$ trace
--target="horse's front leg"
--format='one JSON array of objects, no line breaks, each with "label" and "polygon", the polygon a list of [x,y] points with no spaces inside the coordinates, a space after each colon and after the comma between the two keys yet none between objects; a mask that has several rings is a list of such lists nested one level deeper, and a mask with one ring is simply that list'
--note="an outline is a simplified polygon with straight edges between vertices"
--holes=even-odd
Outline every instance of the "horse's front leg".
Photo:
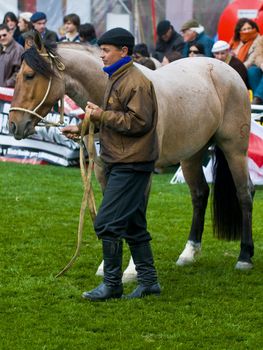
[{"label": "horse's front leg", "polygon": [[201,245],[202,235],[204,227],[204,221],[206,208],[209,195],[209,187],[205,179],[202,167],[202,158],[203,153],[201,152],[189,160],[185,161],[181,163],[182,168],[185,179],[190,189],[192,201],[193,211],[192,222],[188,240],[183,251],[179,257],[176,263],[177,265],[182,266],[193,263],[197,254],[201,253]]}]

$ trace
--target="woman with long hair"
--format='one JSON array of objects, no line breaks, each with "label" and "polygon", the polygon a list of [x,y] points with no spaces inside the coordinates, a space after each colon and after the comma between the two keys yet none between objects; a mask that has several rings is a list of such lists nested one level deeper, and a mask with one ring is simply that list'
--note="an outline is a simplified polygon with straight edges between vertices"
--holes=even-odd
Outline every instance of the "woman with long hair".
[{"label": "woman with long hair", "polygon": [[259,29],[257,23],[250,19],[246,18],[240,18],[236,24],[234,32],[234,36],[230,43],[230,48],[233,54],[246,65],[247,61],[254,50],[258,40],[260,38]]},{"label": "woman with long hair", "polygon": [[20,35],[20,31],[18,27],[18,20],[16,15],[12,12],[7,12],[5,15],[3,20],[3,24],[6,24],[11,32],[13,33],[13,37],[17,42]]}]

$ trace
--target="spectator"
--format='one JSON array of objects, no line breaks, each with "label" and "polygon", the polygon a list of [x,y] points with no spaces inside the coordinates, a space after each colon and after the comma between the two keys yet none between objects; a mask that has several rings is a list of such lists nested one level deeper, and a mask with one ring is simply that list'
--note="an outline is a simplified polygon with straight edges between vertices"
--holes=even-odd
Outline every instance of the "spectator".
[{"label": "spectator", "polygon": [[238,59],[244,63],[247,68],[247,62],[250,56],[254,50],[260,37],[259,30],[257,23],[250,19],[246,18],[242,18],[238,20],[238,21],[235,27],[234,36],[230,43],[230,47],[232,51]]},{"label": "spectator", "polygon": [[247,70],[244,64],[237,58],[230,53],[230,46],[227,42],[220,40],[216,42],[215,43],[212,48],[212,52],[215,58],[229,65],[238,72],[241,77],[249,90],[248,76],[247,71]]},{"label": "spectator", "polygon": [[149,53],[147,45],[144,43],[139,43],[134,46],[133,52],[133,56],[136,56],[136,58],[145,57],[150,57],[150,53]]},{"label": "spectator", "polygon": [[252,52],[246,62],[246,64],[248,71],[248,81],[253,93],[253,97],[252,104],[263,104],[263,38],[262,36],[257,39],[256,38],[256,43],[254,51]]},{"label": "spectator", "polygon": [[81,24],[79,27],[79,34],[80,42],[92,44],[90,45],[96,45],[97,43],[97,39],[95,29],[93,25],[89,23],[84,23],[86,24]]},{"label": "spectator", "polygon": [[63,20],[65,31],[65,36],[61,37],[60,41],[65,42],[80,42],[79,30],[80,22],[80,18],[77,14],[73,13],[65,16]]},{"label": "spectator", "polygon": [[150,56],[147,45],[144,43],[140,43],[136,45],[135,44],[133,51],[133,58],[134,62],[138,63],[145,66],[150,69],[154,70],[157,68],[155,63],[151,57],[150,59]]},{"label": "spectator", "polygon": [[153,57],[157,59],[161,62],[162,62],[164,55],[165,55],[170,51],[175,51],[182,52],[184,45],[183,39],[181,35],[175,31],[173,27],[170,22],[171,21],[166,20],[162,20],[164,21],[159,22],[157,28],[158,39]]},{"label": "spectator", "polygon": [[35,30],[40,33],[41,36],[44,42],[44,43],[53,44],[58,41],[58,37],[56,33],[55,32],[48,29],[47,28],[46,26],[47,20],[46,14],[42,12],[36,12],[32,15],[31,20],[31,21]]},{"label": "spectator", "polygon": [[213,41],[210,37],[205,34],[204,27],[198,23],[195,19],[193,19],[186,22],[182,25],[181,30],[185,44],[183,51],[183,57],[188,57],[189,55],[189,50],[192,45],[199,44],[199,43],[203,45],[204,49],[205,56],[210,57],[212,57],[212,53],[211,50],[214,42]]},{"label": "spectator", "polygon": [[1,47],[0,58],[0,86],[7,87],[14,87],[15,85],[16,76],[21,64],[21,56],[23,52],[23,47],[14,40],[12,32],[6,24],[0,24],[0,43]]},{"label": "spectator", "polygon": [[171,51],[169,52],[163,57],[162,66],[166,65],[174,61],[182,58],[182,54],[180,52],[176,51]]},{"label": "spectator", "polygon": [[16,16],[13,12],[7,12],[4,17],[3,24],[6,24],[9,28],[15,40],[18,41],[20,35],[20,31],[18,25],[18,20]]},{"label": "spectator", "polygon": [[205,56],[205,52],[204,47],[201,43],[197,43],[194,45],[190,46],[189,51],[189,57],[200,57]]},{"label": "spectator", "polygon": [[151,58],[147,57],[141,57],[137,59],[134,58],[134,62],[135,62],[142,65],[147,67],[148,68],[152,70],[155,70],[156,68],[155,64]]},{"label": "spectator", "polygon": [[20,13],[18,21],[18,26],[21,34],[20,35],[18,39],[18,42],[23,46],[25,46],[25,33],[33,29],[32,22],[31,24],[30,18],[32,17],[32,13],[30,12],[24,12]]}]

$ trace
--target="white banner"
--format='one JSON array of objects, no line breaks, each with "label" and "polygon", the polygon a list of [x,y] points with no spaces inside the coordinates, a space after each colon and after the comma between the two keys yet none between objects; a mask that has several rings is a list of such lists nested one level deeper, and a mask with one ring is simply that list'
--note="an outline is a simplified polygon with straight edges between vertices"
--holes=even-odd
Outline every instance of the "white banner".
[{"label": "white banner", "polygon": [[[16,140],[13,136],[9,134],[8,123],[8,118],[10,103],[13,93],[13,89],[0,88],[0,161],[11,161],[36,164],[45,164],[49,163],[64,166],[79,165],[79,145],[75,142],[65,137],[57,127],[36,127],[36,133],[28,138],[21,140]],[[74,124],[78,124],[84,112],[71,101],[67,96],[65,99],[65,110],[67,115],[64,116],[65,125]],[[49,113],[46,119],[53,122],[58,122],[60,117],[59,113],[53,112],[55,113]]]}]

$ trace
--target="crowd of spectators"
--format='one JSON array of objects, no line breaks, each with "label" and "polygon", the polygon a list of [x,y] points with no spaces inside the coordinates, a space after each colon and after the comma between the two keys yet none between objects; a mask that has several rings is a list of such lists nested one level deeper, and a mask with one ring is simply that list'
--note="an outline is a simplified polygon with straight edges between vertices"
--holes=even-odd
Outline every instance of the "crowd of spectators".
[{"label": "crowd of spectators", "polygon": [[[255,21],[247,18],[242,18],[237,21],[232,39],[229,43],[221,40],[215,42],[205,33],[205,29],[196,19],[190,19],[181,26],[179,34],[167,19],[159,22],[156,29],[158,37],[154,51],[150,53],[146,44],[142,43],[135,45],[133,55],[134,61],[153,70],[181,58],[203,56],[216,58],[228,64],[238,72],[244,81],[248,89],[253,90],[253,104],[263,104],[263,38]],[[24,50],[32,45],[35,33],[38,32],[46,44],[51,45],[61,42],[78,42],[96,45],[97,40],[94,26],[90,23],[81,23],[79,16],[74,13],[66,15],[63,19],[63,27],[60,28],[59,35],[55,32],[48,29],[46,13],[40,12],[31,13],[27,12],[19,13],[18,19],[13,12],[7,12],[0,27],[0,86],[14,87],[16,75],[21,63],[21,56]]]}]

